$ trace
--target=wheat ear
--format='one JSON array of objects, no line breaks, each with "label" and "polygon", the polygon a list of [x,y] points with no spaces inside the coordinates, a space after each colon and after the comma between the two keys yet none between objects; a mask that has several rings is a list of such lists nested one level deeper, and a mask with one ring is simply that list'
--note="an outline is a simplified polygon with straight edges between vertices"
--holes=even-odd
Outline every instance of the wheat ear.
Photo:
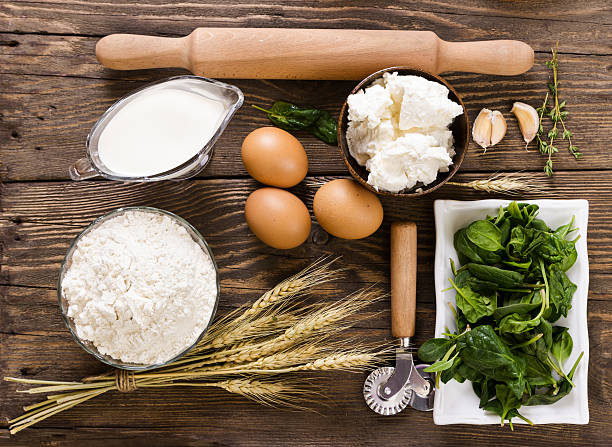
[{"label": "wheat ear", "polygon": [[297,409],[307,409],[294,403],[298,396],[301,401],[305,401],[304,395],[315,394],[313,390],[289,384],[286,380],[274,381],[265,381],[249,379],[233,379],[229,380],[210,383],[209,386],[221,388],[231,393],[237,394],[266,405],[273,406],[285,405]]},{"label": "wheat ear", "polygon": [[[243,331],[245,327],[245,320],[250,320],[256,317],[274,305],[279,308],[288,301],[299,297],[305,294],[314,286],[336,279],[343,269],[332,270],[331,266],[338,258],[330,259],[323,256],[308,267],[278,284],[272,289],[265,293],[250,306],[243,306],[233,311],[228,315],[216,321],[209,329],[207,333],[196,347],[186,357],[196,356],[207,349],[223,347],[245,339],[249,339],[253,336]],[[257,331],[258,324],[263,322],[255,320],[251,328]],[[269,315],[263,315],[264,321]],[[271,315],[275,315],[276,308]]]},{"label": "wheat ear", "polygon": [[470,188],[479,191],[490,193],[497,193],[511,195],[522,193],[540,193],[544,191],[545,183],[544,179],[533,175],[516,173],[503,173],[496,174],[489,178],[476,180],[469,182],[456,182],[450,181],[445,184]]},{"label": "wheat ear", "polygon": [[330,259],[325,257],[319,259],[305,269],[293,276],[283,281],[274,288],[267,292],[251,305],[251,307],[239,317],[241,319],[253,316],[259,313],[263,310],[271,306],[290,298],[300,295],[309,290],[311,286],[321,284],[336,279],[341,270],[331,270],[330,267],[338,258]]},{"label": "wheat ear", "polygon": [[284,333],[270,340],[257,344],[239,348],[232,352],[232,350],[219,352],[210,356],[209,361],[242,363],[254,361],[261,357],[284,350],[308,338],[316,332],[319,339],[323,339],[331,333],[346,329],[363,317],[362,315],[348,323],[338,326],[338,323],[344,320],[349,316],[356,314],[366,306],[382,298],[369,291],[361,291],[329,306],[321,306],[313,312],[304,316],[301,321],[286,329]]}]

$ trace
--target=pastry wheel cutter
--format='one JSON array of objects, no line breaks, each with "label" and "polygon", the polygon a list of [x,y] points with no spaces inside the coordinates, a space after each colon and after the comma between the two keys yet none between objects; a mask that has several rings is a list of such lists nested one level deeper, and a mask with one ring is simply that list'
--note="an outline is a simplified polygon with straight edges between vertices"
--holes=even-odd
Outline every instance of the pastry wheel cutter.
[{"label": "pastry wheel cutter", "polygon": [[382,415],[396,415],[408,406],[421,411],[432,411],[435,391],[434,382],[434,375],[423,371],[428,365],[415,365],[409,339],[415,335],[416,300],[417,244],[417,229],[415,223],[392,223],[391,228],[391,300],[392,334],[399,339],[400,345],[396,350],[396,360],[395,367],[381,367],[370,373],[364,384],[363,392],[366,403],[374,411]]}]

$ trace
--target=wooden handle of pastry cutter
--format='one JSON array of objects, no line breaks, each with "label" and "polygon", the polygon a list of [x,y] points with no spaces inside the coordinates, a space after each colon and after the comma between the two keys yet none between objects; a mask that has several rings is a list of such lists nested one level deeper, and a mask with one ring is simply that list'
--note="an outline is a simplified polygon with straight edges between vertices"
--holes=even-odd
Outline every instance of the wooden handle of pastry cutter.
[{"label": "wooden handle of pastry cutter", "polygon": [[472,42],[446,42],[430,31],[390,30],[252,28],[197,28],[188,36],[176,38],[123,34],[115,34],[104,37],[96,44],[96,55],[99,62],[109,68],[123,70],[170,67],[185,68],[197,75],[215,78],[359,80],[380,69],[395,66],[406,66],[435,74],[451,71],[461,71],[500,75],[515,75],[530,70],[534,60],[534,51],[527,43],[513,40],[476,41]]},{"label": "wooden handle of pastry cutter", "polygon": [[391,301],[392,333],[395,338],[413,337],[415,333],[416,303],[417,246],[417,228],[415,223],[409,222],[400,222],[391,224]]}]

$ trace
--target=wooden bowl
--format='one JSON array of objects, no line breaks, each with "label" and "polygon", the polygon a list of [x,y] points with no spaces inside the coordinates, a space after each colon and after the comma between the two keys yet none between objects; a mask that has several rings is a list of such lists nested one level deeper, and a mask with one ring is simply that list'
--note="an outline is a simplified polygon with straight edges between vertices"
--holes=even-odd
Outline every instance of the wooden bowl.
[{"label": "wooden bowl", "polygon": [[426,79],[443,84],[449,89],[449,98],[463,107],[463,114],[456,117],[449,128],[452,132],[454,139],[454,148],[456,153],[453,158],[453,163],[449,168],[449,172],[439,172],[435,181],[426,186],[418,183],[415,187],[404,192],[395,193],[377,190],[367,182],[369,172],[351,156],[346,138],[346,131],[348,124],[348,110],[347,101],[343,103],[338,122],[338,144],[343,159],[353,177],[368,190],[381,195],[387,196],[413,198],[427,194],[439,188],[450,179],[451,179],[460,167],[468,148],[469,138],[469,121],[465,105],[452,86],[443,79],[430,73],[415,69],[400,66],[383,69],[368,76],[355,87],[351,92],[351,95],[366,87],[387,72],[396,72],[400,75],[411,75],[420,76]]}]

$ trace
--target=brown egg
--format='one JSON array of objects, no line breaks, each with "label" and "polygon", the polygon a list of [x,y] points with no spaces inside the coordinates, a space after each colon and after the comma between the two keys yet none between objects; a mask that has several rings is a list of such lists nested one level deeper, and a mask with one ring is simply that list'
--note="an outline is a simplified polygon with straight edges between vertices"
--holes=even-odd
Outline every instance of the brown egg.
[{"label": "brown egg", "polygon": [[293,187],[305,178],[308,170],[308,159],[302,144],[292,135],[284,130],[274,127],[263,127],[253,131],[244,139],[241,152],[243,163],[248,173],[254,178],[263,184],[284,188]]},{"label": "brown egg", "polygon": [[263,242],[272,247],[280,249],[287,249],[294,248],[300,245],[308,238],[311,227],[310,215],[304,203],[297,197],[291,193],[281,189],[265,187],[257,190],[250,194],[245,205],[245,215],[247,223],[252,232]]},{"label": "brown egg", "polygon": [[366,237],[375,232],[381,224],[383,219],[383,209],[380,201],[377,196],[354,181],[349,179],[337,179],[327,183],[320,188],[315,195],[313,205],[314,212],[317,220],[323,229],[334,236],[346,239],[358,239]]}]

